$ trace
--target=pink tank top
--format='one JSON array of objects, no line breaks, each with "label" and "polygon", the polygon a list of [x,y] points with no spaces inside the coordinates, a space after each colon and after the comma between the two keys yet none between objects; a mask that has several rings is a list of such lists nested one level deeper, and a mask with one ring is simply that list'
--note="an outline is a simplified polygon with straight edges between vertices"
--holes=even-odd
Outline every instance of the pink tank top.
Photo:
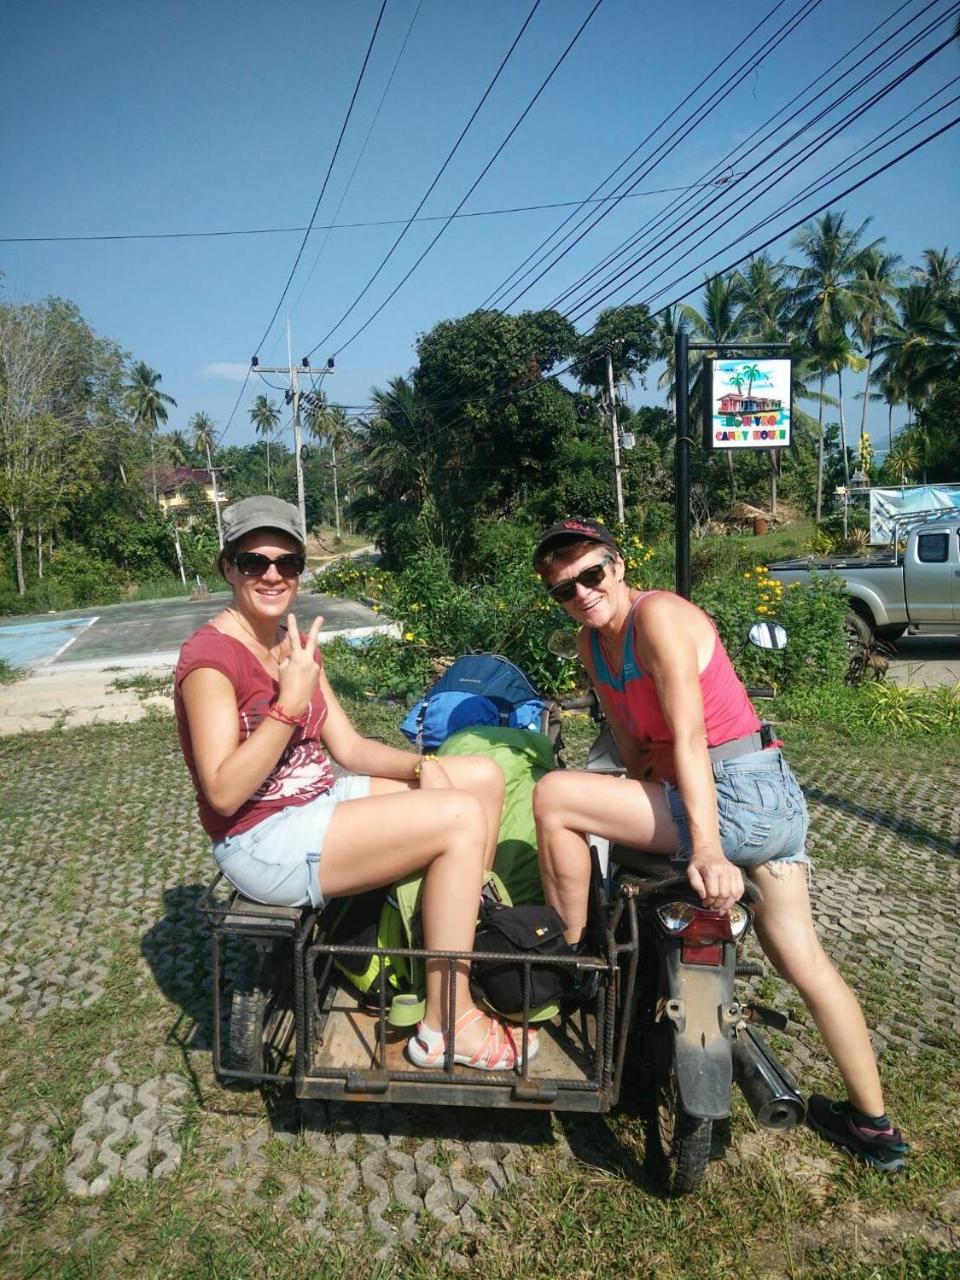
[{"label": "pink tank top", "polygon": [[[654,680],[642,670],[637,659],[635,641],[635,614],[638,606],[658,592],[649,591],[638,596],[632,607],[624,639],[619,673],[615,675],[610,669],[597,630],[589,631],[589,649],[595,683],[600,687],[615,719],[639,745],[648,748],[652,774],[662,780],[675,781],[672,750],[673,738],[662,711]],[[708,746],[714,747],[758,731],[760,722],[743,686],[717,634],[714,649],[707,665],[699,676]]]}]

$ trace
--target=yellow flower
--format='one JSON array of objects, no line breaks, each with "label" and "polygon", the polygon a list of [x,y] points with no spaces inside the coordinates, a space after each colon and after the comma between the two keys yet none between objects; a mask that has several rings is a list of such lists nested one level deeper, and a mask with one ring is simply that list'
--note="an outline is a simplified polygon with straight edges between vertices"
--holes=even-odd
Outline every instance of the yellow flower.
[{"label": "yellow flower", "polygon": [[414,603],[410,604],[409,608],[410,612],[415,613],[419,611],[421,607],[419,603]]}]

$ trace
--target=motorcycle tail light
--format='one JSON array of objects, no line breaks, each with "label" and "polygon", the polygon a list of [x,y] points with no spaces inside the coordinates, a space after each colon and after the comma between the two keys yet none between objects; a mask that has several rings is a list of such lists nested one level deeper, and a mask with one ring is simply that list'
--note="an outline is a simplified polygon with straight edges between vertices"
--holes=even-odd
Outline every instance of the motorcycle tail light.
[{"label": "motorcycle tail light", "polygon": [[724,944],[733,940],[734,936],[731,919],[726,913],[699,908],[692,908],[692,918],[683,931],[682,938],[681,960],[683,964],[713,966],[723,964]]},{"label": "motorcycle tail light", "polygon": [[657,909],[657,915],[664,929],[670,934],[676,934],[686,931],[697,913],[697,909],[686,903],[677,901],[661,905]]}]

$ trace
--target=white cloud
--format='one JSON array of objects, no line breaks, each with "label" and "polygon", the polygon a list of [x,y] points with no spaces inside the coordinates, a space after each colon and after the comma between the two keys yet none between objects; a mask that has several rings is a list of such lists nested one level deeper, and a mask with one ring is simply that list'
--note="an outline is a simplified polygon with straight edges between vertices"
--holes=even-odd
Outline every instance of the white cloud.
[{"label": "white cloud", "polygon": [[220,361],[205,365],[201,370],[201,376],[208,378],[242,382],[247,376],[249,365],[245,363]]}]

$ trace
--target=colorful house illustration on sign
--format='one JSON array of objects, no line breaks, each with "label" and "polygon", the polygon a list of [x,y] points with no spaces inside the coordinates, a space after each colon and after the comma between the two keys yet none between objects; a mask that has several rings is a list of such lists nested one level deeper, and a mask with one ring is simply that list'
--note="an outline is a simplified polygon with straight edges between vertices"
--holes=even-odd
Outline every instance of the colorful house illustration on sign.
[{"label": "colorful house illustration on sign", "polygon": [[728,393],[719,400],[719,413],[747,414],[779,412],[782,408],[782,401],[778,399],[773,399],[754,396],[746,396],[735,393]]}]

